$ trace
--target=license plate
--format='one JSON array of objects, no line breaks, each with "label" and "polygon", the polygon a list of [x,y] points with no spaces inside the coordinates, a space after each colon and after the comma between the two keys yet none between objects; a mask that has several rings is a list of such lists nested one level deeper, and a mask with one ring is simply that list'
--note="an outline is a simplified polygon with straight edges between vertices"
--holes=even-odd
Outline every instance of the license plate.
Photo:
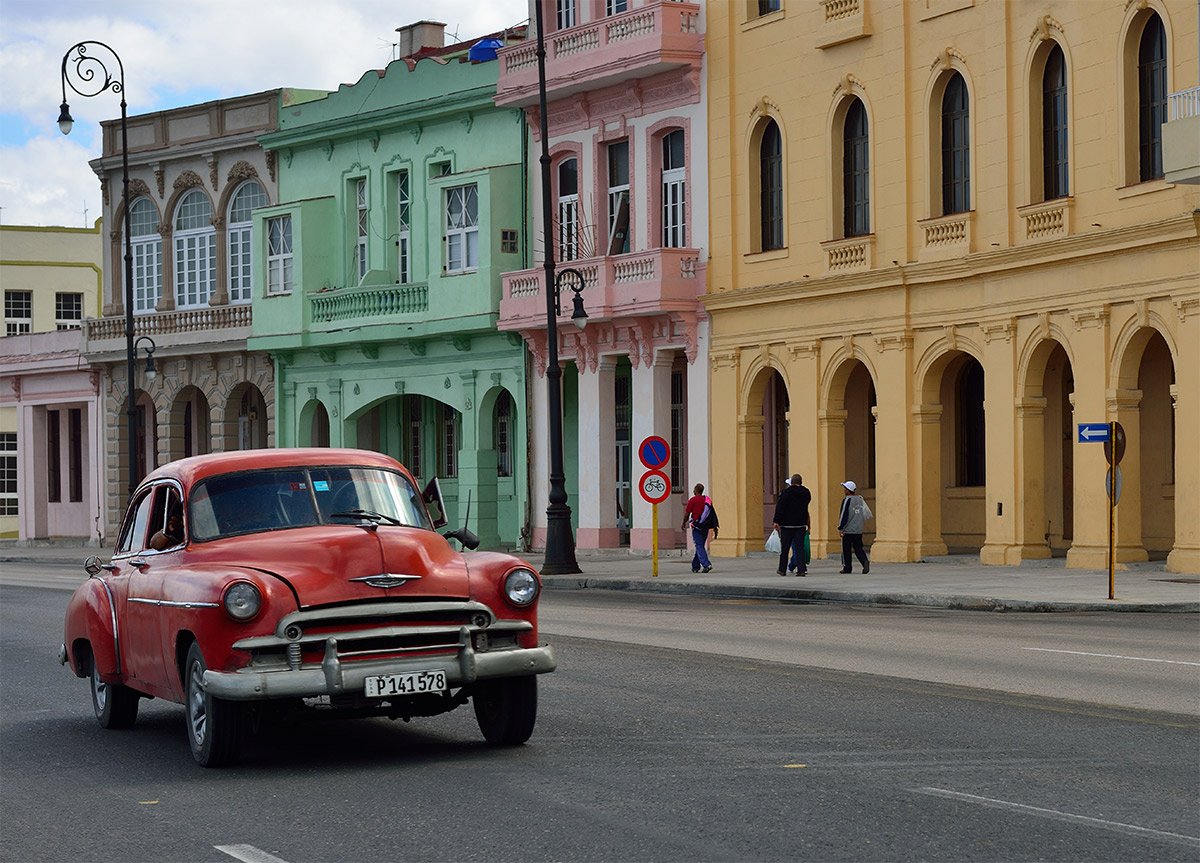
[{"label": "license plate", "polygon": [[441,692],[447,689],[446,673],[438,669],[437,671],[420,671],[387,675],[378,675],[367,677],[365,681],[365,696],[370,697],[381,697]]}]

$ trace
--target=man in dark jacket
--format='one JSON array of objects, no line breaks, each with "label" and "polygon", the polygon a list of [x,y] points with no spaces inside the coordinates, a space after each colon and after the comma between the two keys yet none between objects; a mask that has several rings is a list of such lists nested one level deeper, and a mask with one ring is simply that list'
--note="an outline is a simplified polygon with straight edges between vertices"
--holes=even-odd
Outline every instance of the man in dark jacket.
[{"label": "man in dark jacket", "polygon": [[802,476],[795,473],[791,478],[789,485],[780,495],[773,518],[773,528],[780,532],[781,548],[777,574],[781,576],[786,575],[789,552],[794,549],[798,576],[805,576],[807,569],[803,552],[803,539],[810,526],[809,506],[811,499],[811,492],[802,485]]}]

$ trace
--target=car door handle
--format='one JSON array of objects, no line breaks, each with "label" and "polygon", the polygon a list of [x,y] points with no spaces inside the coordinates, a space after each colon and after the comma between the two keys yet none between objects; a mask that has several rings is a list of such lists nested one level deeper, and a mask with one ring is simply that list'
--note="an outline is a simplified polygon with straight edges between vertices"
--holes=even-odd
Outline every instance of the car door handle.
[{"label": "car door handle", "polygon": [[137,567],[139,570],[144,569],[149,567],[149,561],[141,557],[133,557],[128,562],[130,566]]}]

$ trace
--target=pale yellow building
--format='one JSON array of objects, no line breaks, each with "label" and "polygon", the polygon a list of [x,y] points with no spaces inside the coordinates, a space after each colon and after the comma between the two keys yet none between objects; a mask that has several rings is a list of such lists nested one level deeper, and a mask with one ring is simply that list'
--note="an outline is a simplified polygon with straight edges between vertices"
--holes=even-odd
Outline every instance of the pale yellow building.
[{"label": "pale yellow building", "polygon": [[814,555],[841,551],[836,528],[842,480],[854,479],[874,509],[872,556],[875,561],[911,561],[951,551],[976,552],[986,564],[1065,555],[1069,566],[1105,567],[1109,543],[1104,447],[1078,441],[1078,423],[1120,422],[1127,435],[1116,514],[1117,560],[1166,559],[1169,571],[1200,572],[1200,255],[1197,172],[1163,172],[1163,130],[1170,95],[1197,86],[1197,4],[1188,0],[741,0],[708,6],[711,254],[705,303],[712,317],[712,451],[731,455],[709,483],[724,506],[717,555],[760,550],[784,476],[799,471],[813,492]]},{"label": "pale yellow building", "polygon": [[102,287],[102,220],[97,219],[92,228],[0,226],[0,288],[4,305],[3,329],[0,333],[0,539],[28,539],[67,536],[87,538],[94,537],[99,474],[96,456],[99,422],[97,380],[80,354],[83,321],[98,316]]}]

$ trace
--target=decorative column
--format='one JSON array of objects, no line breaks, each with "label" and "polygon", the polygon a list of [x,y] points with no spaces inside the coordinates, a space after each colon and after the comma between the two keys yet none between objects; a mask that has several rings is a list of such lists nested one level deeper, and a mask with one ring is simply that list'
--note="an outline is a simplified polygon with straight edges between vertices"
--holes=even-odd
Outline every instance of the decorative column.
[{"label": "decorative column", "polygon": [[578,380],[579,428],[591,432],[578,435],[579,486],[577,548],[614,548],[620,545],[614,486],[616,474],[615,383],[616,356],[603,356],[598,358],[594,371],[587,372],[581,363]]},{"label": "decorative column", "polygon": [[[637,456],[637,447],[644,438],[655,435],[670,439],[670,412],[671,372],[674,358],[673,351],[655,351],[648,345],[639,364],[635,355],[632,373],[632,401],[631,444],[634,452],[631,479],[634,486],[630,540],[631,548],[649,550],[652,546],[652,506],[644,501],[636,490],[638,481],[645,470]],[[663,511],[672,511],[668,503],[660,504],[658,545],[660,549],[674,547],[675,526],[669,517],[664,518]],[[647,363],[645,355],[646,351],[654,351]]]},{"label": "decorative column", "polygon": [[980,552],[980,563],[994,565],[1014,565],[1020,562],[1019,551],[1016,547],[1016,525],[1015,448],[1016,357],[1013,336],[1015,325],[1012,321],[982,326],[985,344],[983,362],[984,370],[985,478],[985,540]]},{"label": "decorative column", "polygon": [[[841,478],[831,481],[813,489],[813,511],[809,514],[815,522],[815,530],[810,533],[813,558],[825,557],[833,553],[840,553],[841,541],[837,533],[841,501],[843,494],[840,484]],[[819,436],[819,445],[822,465],[845,465],[845,424],[848,413],[845,409],[837,410],[824,409],[818,412]]]},{"label": "decorative column", "polygon": [[[1146,561],[1149,557],[1142,540],[1142,519],[1141,414],[1142,390],[1113,389],[1107,393],[1107,417],[1122,424],[1128,443],[1120,468],[1123,478],[1122,494],[1114,512],[1115,524],[1114,558],[1117,563]],[[1109,504],[1105,495],[1105,474],[1101,473],[1097,480],[1106,508]],[[1101,447],[1092,444],[1091,448],[1103,451]]]},{"label": "decorative column", "polygon": [[[875,390],[876,474],[875,539],[871,547],[871,559],[883,562],[907,562],[920,559],[917,509],[914,505],[917,479],[910,455],[915,427],[910,422],[910,388],[908,384],[913,338],[909,331],[874,338],[877,351]],[[838,477],[822,476],[822,489],[837,488]],[[836,535],[836,518],[841,509],[839,500],[839,509],[830,515],[834,522],[832,535]]]},{"label": "decorative column", "polygon": [[[1072,544],[1067,554],[1067,566],[1072,568],[1107,569],[1108,549],[1108,503],[1105,492],[1106,459],[1101,444],[1075,444],[1074,449],[1074,477],[1073,498],[1074,520]],[[1075,330],[1071,339],[1073,355],[1079,359],[1074,365],[1074,413],[1070,427],[1073,433],[1080,422],[1105,422],[1115,418],[1108,415],[1107,391],[1109,349],[1107,309],[1088,309],[1070,314]]]},{"label": "decorative column", "polygon": [[912,407],[911,414],[915,445],[912,452],[911,485],[910,492],[914,507],[913,515],[918,531],[917,559],[930,555],[945,555],[949,552],[942,536],[942,432],[943,406],[939,404],[922,404]]},{"label": "decorative column", "polygon": [[1048,518],[1046,503],[1048,475],[1046,469],[1046,411],[1048,400],[1041,396],[1016,399],[1015,406],[1017,464],[1016,494],[1012,516],[1017,529],[1014,548],[1016,563],[1024,559],[1046,559],[1052,555],[1046,538]]}]

